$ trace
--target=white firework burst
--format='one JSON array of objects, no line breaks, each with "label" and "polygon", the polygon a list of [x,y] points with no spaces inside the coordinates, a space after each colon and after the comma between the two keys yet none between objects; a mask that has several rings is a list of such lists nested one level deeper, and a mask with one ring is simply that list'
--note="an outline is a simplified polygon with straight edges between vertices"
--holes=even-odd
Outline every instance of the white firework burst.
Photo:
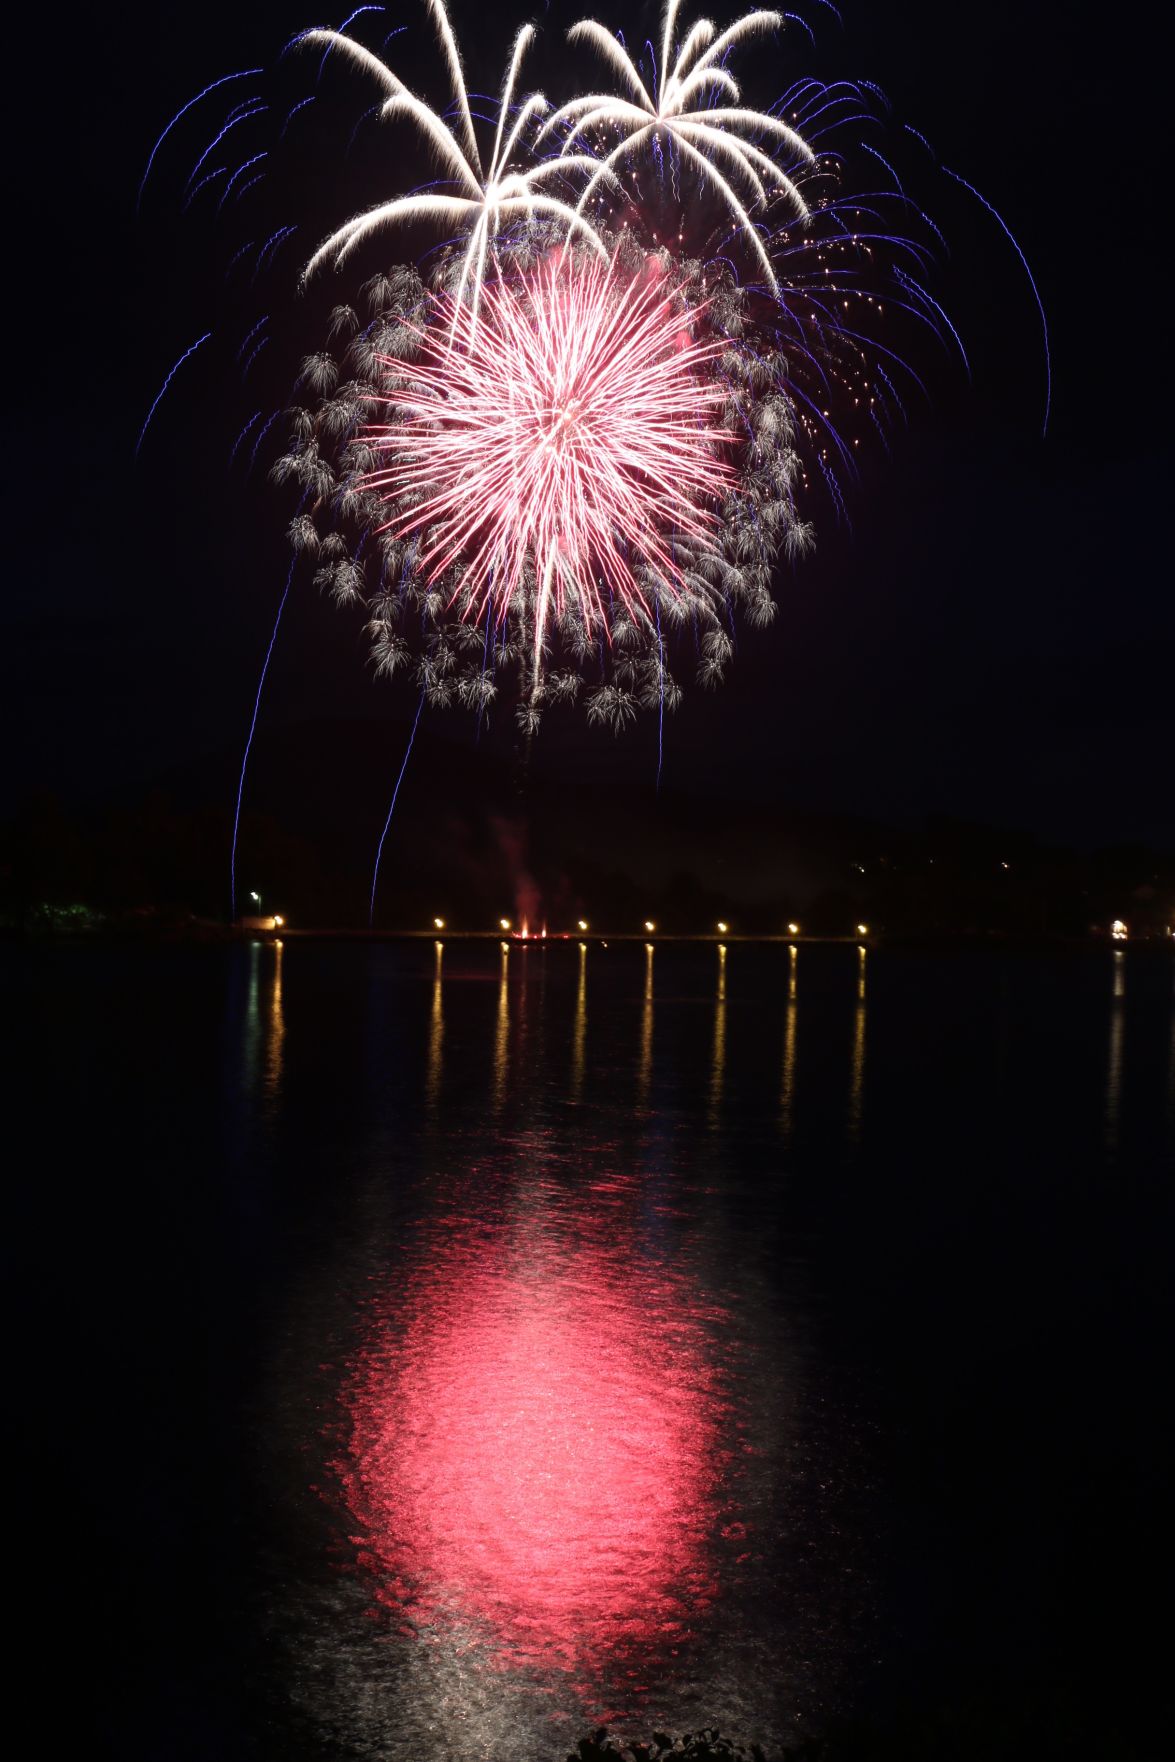
[{"label": "white firework burst", "polygon": [[329,258],[337,269],[361,242],[380,230],[417,221],[437,221],[465,233],[463,263],[454,298],[467,301],[476,315],[491,247],[504,222],[543,218],[558,222],[607,261],[607,254],[594,229],[579,210],[545,187],[548,183],[585,170],[599,176],[599,163],[588,154],[566,154],[513,170],[529,127],[551,109],[543,95],[533,92],[514,110],[514,96],[522,61],[535,32],[529,23],[518,30],[502,88],[492,150],[487,163],[478,142],[461,62],[443,0],[425,0],[438,30],[457,109],[456,129],[407,87],[384,62],[352,38],[331,30],[309,30],[300,41],[332,47],[377,81],[387,94],[381,115],[410,119],[435,154],[453,189],[406,194],[353,217],[326,239],[304,266],[307,277]]},{"label": "white firework burst", "polygon": [[672,142],[686,164],[711,181],[743,233],[774,292],[778,292],[777,276],[751,213],[726,171],[749,193],[750,207],[762,209],[776,196],[785,196],[800,219],[808,217],[807,203],[795,182],[757,142],[764,137],[802,163],[815,163],[815,153],[802,137],[775,116],[740,104],[740,87],[724,64],[728,52],[746,40],[780,29],[784,21],[781,13],[753,10],[720,33],[710,20],[699,20],[679,43],[674,42],[680,0],[666,0],[662,16],[661,81],[650,94],[632,58],[616,37],[594,19],[578,22],[568,33],[569,40],[587,42],[599,51],[624,88],[624,95],[590,94],[572,99],[547,119],[538,139],[570,124],[562,151],[575,160],[569,149],[596,131],[619,133],[620,142],[600,159],[577,207],[580,214],[596,190],[626,160],[648,154],[658,142]]}]

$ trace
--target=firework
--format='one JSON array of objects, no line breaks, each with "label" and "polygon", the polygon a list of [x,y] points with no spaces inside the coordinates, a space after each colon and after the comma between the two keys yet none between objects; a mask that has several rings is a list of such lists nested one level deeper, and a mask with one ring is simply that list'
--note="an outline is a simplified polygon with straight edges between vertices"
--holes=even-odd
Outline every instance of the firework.
[{"label": "firework", "polygon": [[[566,123],[573,124],[564,142],[564,155],[577,138],[599,133],[620,133],[621,140],[600,163],[579,200],[580,211],[619,164],[667,147],[679,154],[687,167],[714,184],[773,292],[780,292],[776,273],[752,213],[766,209],[775,195],[785,195],[796,218],[807,219],[808,205],[792,177],[756,143],[763,138],[801,164],[814,164],[815,152],[797,132],[771,113],[739,105],[740,91],[724,60],[740,42],[781,29],[784,19],[776,12],[755,10],[718,35],[712,22],[702,19],[674,47],[679,0],[666,0],[662,21],[661,80],[651,96],[634,61],[618,40],[595,21],[581,21],[568,32],[568,40],[588,43],[599,52],[625,88],[627,96],[589,95],[572,99],[550,118],[539,138]],[[730,171],[745,187],[742,200],[725,174]]]},{"label": "firework", "polygon": [[[660,77],[648,77],[620,41],[590,19],[568,33],[602,55],[623,93],[576,96],[552,111],[542,96],[514,97],[531,27],[519,31],[501,94],[491,157],[482,162],[457,48],[439,0],[429,0],[448,66],[455,120],[452,129],[367,50],[338,34],[313,32],[304,40],[339,49],[382,81],[387,103],[418,123],[459,191],[404,195],[347,223],[312,256],[308,269],[342,259],[383,224],[434,215],[462,228],[434,265],[431,290],[409,265],[368,283],[368,323],[338,307],[335,334],[351,333],[341,362],[323,353],[307,358],[292,447],[276,469],[311,498],[292,535],[317,560],[316,580],[338,601],[365,605],[378,674],[413,668],[425,702],[487,710],[512,672],[519,722],[533,731],[545,706],[582,697],[591,720],[623,728],[641,708],[672,709],[681,694],[667,652],[677,630],[691,630],[699,683],[717,685],[731,657],[735,611],[760,624],[773,617],[772,568],[812,542],[802,504],[818,484],[847,519],[842,484],[864,435],[904,413],[896,332],[904,320],[939,334],[948,322],[921,282],[928,251],[885,215],[879,197],[845,198],[842,162],[811,144],[858,115],[863,89],[800,81],[769,111],[746,104],[727,62],[738,49],[780,30],[780,14],[753,10],[722,31],[705,19],[679,31],[679,0],[668,0],[662,17]],[[656,313],[678,345],[623,356],[624,320],[639,305],[646,326]],[[554,174],[579,183],[578,201],[537,202],[538,181]],[[891,314],[881,340],[882,288]]]},{"label": "firework", "polygon": [[651,612],[640,578],[654,577],[660,592],[674,596],[685,586],[669,535],[708,544],[715,521],[712,508],[732,483],[733,473],[717,456],[726,435],[717,422],[725,396],[710,372],[722,343],[692,340],[687,313],[663,286],[655,259],[642,277],[621,279],[613,263],[602,270],[563,254],[525,279],[495,283],[479,330],[461,305],[441,300],[434,309],[457,347],[438,343],[435,323],[421,332],[419,357],[398,374],[395,422],[372,433],[372,445],[386,462],[368,480],[396,509],[387,529],[397,541],[420,535],[415,561],[428,587],[452,581],[449,601],[477,620],[490,610],[500,625],[529,584],[534,598],[534,641],[540,650],[548,615],[576,615],[590,634],[606,626],[609,600],[631,619],[647,622]]},{"label": "firework", "polygon": [[[717,684],[731,653],[728,618],[737,604],[757,623],[771,618],[770,570],[781,549],[800,549],[811,536],[795,512],[791,489],[797,470],[789,406],[777,389],[778,362],[736,344],[744,295],[725,272],[705,276],[628,242],[615,244],[608,266],[558,243],[503,264],[484,297],[480,322],[450,294],[431,294],[410,274],[369,287],[375,322],[358,331],[343,364],[351,376],[300,421],[300,438],[278,467],[279,476],[302,482],[315,498],[293,529],[295,543],[318,559],[317,581],[339,602],[366,602],[378,672],[390,675],[411,664],[430,703],[489,707],[505,672],[518,674],[518,719],[533,729],[545,705],[574,700],[588,672],[588,717],[620,727],[641,708],[676,703],[680,689],[669,672],[665,641],[672,629],[694,626],[702,683]],[[317,383],[323,370],[317,357],[307,367]]]},{"label": "firework", "polygon": [[[339,31],[309,30],[294,45],[320,52],[314,91],[269,90],[257,68],[222,76],[180,109],[155,141],[143,180],[158,188],[169,156],[215,93],[249,92],[215,123],[183,186],[182,208],[246,221],[226,271],[233,290],[271,285],[285,268],[299,221],[266,209],[267,193],[299,185],[273,175],[299,149],[317,173],[321,147],[298,118],[329,112],[321,76],[332,61],[372,83],[380,101],[350,126],[347,156],[367,115],[411,127],[439,174],[423,186],[399,189],[334,228],[302,266],[304,289],[420,227],[439,230],[428,264],[393,259],[332,311],[328,346],[305,355],[276,478],[301,490],[290,539],[335,602],[363,608],[377,677],[410,674],[421,709],[464,705],[482,722],[504,695],[529,734],[549,707],[582,701],[590,721],[620,730],[645,709],[663,719],[682,694],[671,668],[687,657],[703,687],[719,683],[733,654],[736,621],[767,623],[778,562],[812,543],[811,510],[822,501],[844,523],[860,450],[906,420],[922,339],[963,347],[930,286],[940,235],[876,143],[889,106],[870,84],[798,78],[766,108],[745,92],[731,66],[784,29],[785,14],[753,9],[726,26],[680,20],[680,0],[665,0],[658,48],[637,56],[595,19],[573,24],[567,38],[600,60],[614,89],[548,98],[521,85],[534,26],[515,34],[497,99],[472,98],[443,0],[426,0],[448,89],[441,105],[415,94],[384,58],[396,28],[376,52],[348,33],[364,6]],[[246,311],[233,345],[239,374],[260,388],[279,357],[279,323]],[[225,450],[253,467],[279,417],[255,408]],[[282,58],[286,86],[310,56]],[[146,427],[189,349],[167,376]]]},{"label": "firework", "polygon": [[[783,14],[753,9],[726,26],[682,19],[679,0],[665,0],[657,53],[638,58],[595,19],[571,25],[569,41],[600,59],[616,91],[588,91],[554,104],[522,84],[535,27],[516,32],[497,100],[472,99],[444,0],[426,0],[447,92],[439,105],[409,89],[381,52],[341,30],[310,30],[295,40],[324,69],[336,61],[375,86],[382,123],[408,124],[436,164],[433,182],[399,190],[333,229],[304,264],[303,279],[347,270],[360,254],[422,225],[444,229],[426,281],[416,263],[393,264],[332,313],[330,345],[305,357],[288,445],[273,474],[302,490],[291,536],[335,601],[365,607],[377,675],[413,671],[424,702],[474,706],[482,719],[511,675],[519,720],[533,729],[545,705],[581,698],[591,719],[621,727],[647,706],[662,716],[680,697],[669,651],[684,648],[702,685],[718,684],[732,655],[735,614],[761,624],[773,616],[772,573],[779,559],[811,543],[810,504],[819,493],[847,520],[845,489],[862,443],[905,416],[905,393],[919,384],[902,331],[953,334],[926,284],[930,253],[906,223],[919,215],[903,191],[851,193],[843,154],[828,142],[877,113],[865,86],[799,80],[767,109],[745,95],[731,64],[783,30]],[[212,178],[220,205],[254,205],[294,122],[321,93],[282,98],[251,86],[208,138],[187,179],[186,203]],[[273,327],[254,315],[237,352],[240,372],[260,382],[276,355]],[[239,247],[267,277],[297,225],[285,220]],[[253,466],[275,422],[255,410],[231,444]],[[226,140],[241,143],[239,164],[213,163]],[[268,145],[254,133],[284,115]]]},{"label": "firework", "polygon": [[426,0],[442,41],[460,124],[458,135],[435,110],[416,97],[378,57],[342,33],[320,30],[307,31],[302,42],[337,50],[377,81],[387,95],[381,111],[384,118],[403,117],[414,123],[448,175],[453,189],[402,195],[346,222],[321,245],[305,267],[308,276],[329,258],[337,269],[361,242],[384,229],[426,219],[466,231],[457,298],[468,297],[476,317],[490,248],[505,222],[555,216],[572,236],[584,239],[607,259],[595,230],[576,209],[542,186],[587,167],[598,178],[603,172],[588,155],[564,155],[517,170],[511,170],[530,125],[549,108],[541,93],[528,96],[511,118],[514,94],[524,54],[535,33],[529,23],[518,31],[502,88],[491,156],[486,167],[479,147],[460,59],[442,0]]}]

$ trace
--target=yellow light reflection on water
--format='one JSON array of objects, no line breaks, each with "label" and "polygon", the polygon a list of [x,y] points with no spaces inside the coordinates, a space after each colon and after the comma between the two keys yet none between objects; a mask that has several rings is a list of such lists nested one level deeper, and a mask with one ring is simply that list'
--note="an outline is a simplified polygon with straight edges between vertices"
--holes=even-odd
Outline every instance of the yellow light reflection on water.
[{"label": "yellow light reflection on water", "polygon": [[262,945],[259,940],[254,939],[249,942],[248,971],[243,1040],[243,1052],[244,1074],[247,1086],[252,1089],[256,1081],[260,1035],[260,954]]},{"label": "yellow light reflection on water", "polygon": [[587,943],[580,942],[578,948],[578,972],[572,1046],[572,1098],[576,1103],[580,1099],[584,1078],[587,1013]]},{"label": "yellow light reflection on water", "polygon": [[1104,1119],[1104,1139],[1106,1150],[1113,1152],[1118,1148],[1121,1106],[1125,1023],[1126,980],[1126,958],[1124,948],[1115,948],[1112,953],[1111,1003],[1108,1043]]},{"label": "yellow light reflection on water", "polygon": [[268,1015],[268,1039],[266,1051],[265,1086],[267,1096],[271,1101],[276,1099],[280,1090],[284,1061],[284,1043],[285,1031],[282,995],[284,946],[281,937],[273,942],[274,964]]},{"label": "yellow light reflection on water", "polygon": [[857,1000],[855,1012],[850,1067],[850,1084],[847,1114],[847,1135],[853,1145],[859,1140],[861,1126],[866,1046],[866,994],[867,950],[863,945],[858,947]]},{"label": "yellow light reflection on water", "polygon": [[444,1025],[443,1020],[443,943],[439,939],[434,943],[435,957],[430,1018],[426,1078],[426,1104],[430,1113],[435,1112],[439,1099],[442,1075]]},{"label": "yellow light reflection on water", "polygon": [[645,944],[646,957],[638,1070],[638,1103],[642,1109],[647,1107],[651,1080],[654,1012],[654,944]]},{"label": "yellow light reflection on water", "polygon": [[[277,937],[271,943],[255,939],[249,943],[248,970],[242,1046],[244,1083],[253,1092],[259,1088],[270,1107],[279,1097],[283,1072],[285,1030],[282,991],[284,949],[282,939]],[[266,970],[272,954],[272,963],[266,984]]]},{"label": "yellow light reflection on water", "polygon": [[500,946],[500,969],[494,1047],[493,1100],[495,1111],[500,1110],[504,1102],[508,1067],[509,1041],[509,1012],[508,975],[510,948],[508,943],[503,942]]},{"label": "yellow light reflection on water", "polygon": [[794,1129],[796,1071],[797,989],[798,950],[793,944],[788,951],[788,980],[784,1027],[782,1084],[781,1099],[781,1127],[785,1144],[790,1143]]},{"label": "yellow light reflection on water", "polygon": [[708,1122],[711,1129],[717,1129],[721,1108],[725,1076],[726,1054],[726,969],[727,951],[725,945],[720,943],[717,951],[718,957],[709,1097]]}]

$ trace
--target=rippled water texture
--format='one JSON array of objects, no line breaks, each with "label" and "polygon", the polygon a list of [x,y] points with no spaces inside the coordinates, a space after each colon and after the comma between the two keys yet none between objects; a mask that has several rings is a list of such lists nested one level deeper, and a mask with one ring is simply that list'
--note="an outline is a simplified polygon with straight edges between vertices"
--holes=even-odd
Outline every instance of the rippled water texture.
[{"label": "rippled water texture", "polygon": [[[419,1039],[408,1053],[420,1099],[405,1123],[413,1138],[373,1161],[361,1200],[365,1222],[347,1227],[342,1261],[306,1299],[313,1332],[325,1327],[344,1349],[316,1396],[326,1417],[316,1462],[324,1556],[346,1535],[346,1593],[322,1578],[295,1598],[315,1660],[315,1694],[360,1703],[366,1744],[430,1745],[438,1729],[476,1755],[521,1726],[539,1746],[600,1719],[641,1724],[717,1707],[731,1720],[746,1719],[745,1694],[767,1668],[792,1703],[809,1695],[814,1653],[835,1656],[844,1595],[797,1610],[812,1571],[794,1560],[803,1489],[788,1490],[806,1435],[799,1414],[803,1352],[785,1315],[764,1313],[764,1247],[739,1246],[748,1218],[731,1225],[721,1182],[727,1015],[726,957],[709,950],[658,995],[652,951],[514,947],[502,952],[452,944],[421,957],[380,951],[365,977],[368,1045],[386,1011],[412,1012]],[[704,1129],[655,1093],[657,1009],[667,1047],[676,1015],[702,1031]],[[287,948],[250,953],[258,998],[288,993]],[[267,1105],[283,1107],[263,1036],[253,1053]],[[352,1290],[356,1248],[364,1268],[361,1300],[338,1307],[339,1272]],[[840,1545],[832,1535],[802,1543],[830,1560]]]},{"label": "rippled water texture", "polygon": [[[44,1115],[70,1153],[66,1204],[88,1245],[61,1317],[82,1293],[108,1369],[61,1405],[95,1448],[90,1475],[110,1558],[101,1588],[143,1680],[111,1717],[170,1737],[169,1755],[556,1758],[598,1721],[635,1733],[711,1724],[776,1746],[849,1709],[879,1712],[927,1692],[1017,1694],[1022,1677],[1051,1687],[1144,1671],[1132,1576],[1156,1508],[1151,1420],[1163,1375],[1164,1199],[1175,1158],[1175,1001],[1170,950],[934,955],[840,947],[284,943],[206,949],[42,951],[28,1009],[73,1080],[73,1107]],[[94,1179],[96,1143],[118,1144],[118,1178]]]},{"label": "rippled water texture", "polygon": [[663,1648],[682,1639],[718,1593],[717,1562],[709,1557],[731,1455],[708,1328],[720,1336],[727,1318],[655,1249],[647,1253],[632,1179],[589,1180],[575,1207],[561,1206],[540,1179],[490,1226],[462,1209],[423,1237],[409,1283],[382,1295],[348,1383],[349,1449],[339,1471],[383,1599],[418,1622],[477,1620],[500,1663],[596,1675],[641,1655],[645,1672],[657,1671]]}]

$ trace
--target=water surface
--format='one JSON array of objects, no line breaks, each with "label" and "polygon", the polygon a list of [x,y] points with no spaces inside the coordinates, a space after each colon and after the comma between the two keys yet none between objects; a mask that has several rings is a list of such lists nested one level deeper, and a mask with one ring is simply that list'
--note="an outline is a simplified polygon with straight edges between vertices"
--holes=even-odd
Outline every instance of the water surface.
[{"label": "water surface", "polygon": [[95,1715],[129,1755],[556,1757],[596,1722],[635,1731],[715,1724],[777,1746],[849,1712],[883,1721],[913,1704],[1040,1704],[1057,1720],[1095,1696],[1141,1714],[1155,1696],[1159,1641],[1142,1614],[1163,1498],[1170,1176],[1175,1166],[1175,998],[1169,949],[927,954],[881,948],[283,943],[207,948],[52,947],[12,956],[35,1059],[39,1158],[25,1177],[36,1273],[26,1265],[61,1443],[52,1451],[76,1524],[102,1540],[89,1603],[101,1632]]}]

